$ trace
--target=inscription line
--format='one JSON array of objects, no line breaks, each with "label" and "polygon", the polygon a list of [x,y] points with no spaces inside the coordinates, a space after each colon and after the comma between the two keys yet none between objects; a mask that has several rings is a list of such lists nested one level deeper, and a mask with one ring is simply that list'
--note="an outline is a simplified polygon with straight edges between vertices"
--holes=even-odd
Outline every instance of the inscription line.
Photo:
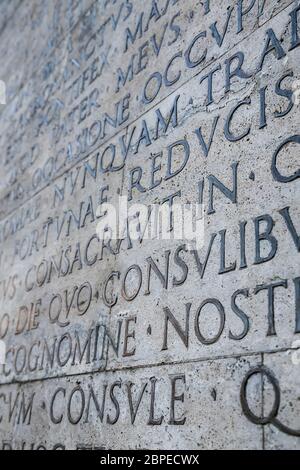
[{"label": "inscription line", "polygon": [[65,378],[75,377],[98,374],[100,373],[119,372],[130,370],[136,370],[145,369],[175,365],[184,365],[217,361],[229,359],[239,359],[245,357],[255,357],[255,356],[263,358],[265,354],[271,354],[284,353],[288,352],[292,348],[281,348],[276,350],[269,350],[253,352],[248,352],[240,354],[224,355],[216,356],[212,358],[208,356],[203,358],[198,359],[198,358],[180,361],[166,361],[158,363],[136,364],[120,367],[113,367],[100,369],[92,371],[87,371],[76,373],[67,374],[51,376],[40,378],[24,380],[14,380],[11,382],[5,383],[1,383],[0,387],[17,384],[24,385],[22,384],[42,382],[50,380],[55,380]]}]

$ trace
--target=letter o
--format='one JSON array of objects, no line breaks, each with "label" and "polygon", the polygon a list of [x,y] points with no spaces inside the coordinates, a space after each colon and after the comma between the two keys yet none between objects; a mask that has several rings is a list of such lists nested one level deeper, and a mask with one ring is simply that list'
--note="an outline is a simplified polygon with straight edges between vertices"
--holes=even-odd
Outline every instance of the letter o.
[{"label": "letter o", "polygon": [[22,261],[26,258],[29,252],[30,248],[30,238],[28,235],[24,237],[20,245],[19,252],[19,256]]},{"label": "letter o", "polygon": [[[128,269],[125,274],[124,277],[122,284],[122,294],[123,298],[127,301],[131,301],[135,299],[139,293],[141,288],[142,282],[142,273],[141,268],[137,265],[133,265],[128,268]],[[136,290],[130,297],[127,293],[126,288],[126,280],[128,275],[132,270],[136,270],[139,276],[138,285]]]},{"label": "letter o", "polygon": [[50,181],[52,176],[53,176],[55,167],[55,162],[52,156],[46,162],[43,168],[43,178],[45,181],[46,182]]},{"label": "letter o", "polygon": [[[101,156],[100,163],[100,168],[102,173],[106,173],[109,172],[112,167],[113,163],[115,159],[116,152],[116,148],[115,145],[111,144],[107,147],[106,147]],[[105,155],[108,150],[110,150],[112,153],[111,160],[109,164],[109,165],[104,168],[103,164],[103,160]]]},{"label": "letter o", "polygon": [[[162,75],[158,72],[156,72],[151,75],[150,76],[146,82],[143,92],[142,101],[143,103],[148,104],[152,102],[157,96],[161,88],[162,84]],[[156,89],[151,97],[147,95],[147,89],[152,80],[157,82]]]},{"label": "letter o", "polygon": [[[93,147],[96,143],[99,138],[100,134],[101,134],[102,126],[101,122],[98,120],[93,123],[89,129],[87,137],[87,143],[89,147]],[[95,128],[95,134],[93,137],[94,130]]]},{"label": "letter o", "polygon": [[[60,367],[64,367],[66,365],[70,358],[72,353],[72,339],[69,333],[65,333],[60,339],[57,348],[57,361]],[[68,342],[68,347],[69,349],[68,354],[65,359],[62,360],[61,355],[61,346],[66,339]]]},{"label": "letter o", "polygon": [[172,86],[173,85],[180,79],[181,75],[181,69],[178,73],[176,77],[171,80],[169,80],[168,75],[169,71],[175,60],[175,59],[183,57],[182,56],[182,51],[181,51],[177,53],[172,57],[167,66],[164,75],[164,83],[166,87]]},{"label": "letter o", "polygon": [[[36,273],[36,278],[37,286],[39,287],[43,286],[46,280],[48,272],[48,264],[46,260],[42,260],[42,261],[38,267]],[[42,272],[42,277],[39,279],[40,272],[42,267],[45,266],[45,271],[44,275]]]},{"label": "letter o", "polygon": [[[223,305],[216,299],[207,299],[202,303],[197,311],[195,318],[195,333],[197,337],[202,344],[209,345],[213,344],[218,341],[224,329],[225,323],[225,313]],[[207,339],[201,334],[199,326],[199,320],[201,312],[204,306],[208,305],[206,304],[211,304],[215,306],[220,316],[220,327],[218,332],[217,335],[210,339]]]},{"label": "letter o", "polygon": [[42,179],[42,172],[40,168],[36,168],[38,169],[34,172],[32,179],[32,187],[33,189],[37,189],[41,183]]},{"label": "letter o", "polygon": [[[88,310],[91,303],[93,293],[92,292],[92,288],[90,283],[89,282],[85,282],[85,283],[81,285],[78,291],[77,296],[77,308],[80,315],[81,316],[83,316],[87,311]],[[84,289],[88,289],[88,294],[89,296],[87,300],[82,302],[80,302],[80,296],[82,292]],[[86,304],[86,306],[85,308],[81,310],[81,303]]]},{"label": "letter o", "polygon": [[34,372],[37,368],[39,359],[39,355],[37,354],[35,358],[35,362],[33,367],[31,361],[32,357],[32,353],[35,347],[40,347],[40,341],[33,343],[29,351],[28,358],[28,368],[30,372]]},{"label": "letter o", "polygon": [[8,331],[9,327],[10,319],[9,321],[9,316],[6,312],[1,319],[0,324],[0,339],[4,339]]},{"label": "letter o", "polygon": [[[74,425],[77,425],[80,421],[82,417],[84,411],[85,405],[85,396],[83,391],[81,387],[77,385],[77,387],[73,389],[69,398],[68,405],[68,418],[70,423]],[[80,412],[78,417],[76,418],[73,417],[71,412],[72,402],[74,396],[78,391],[81,397],[81,407]]]},{"label": "letter o", "polygon": [[85,61],[89,60],[90,58],[94,53],[95,49],[95,45],[92,45],[92,48],[88,51],[89,46],[93,40],[95,43],[96,39],[96,34],[93,34],[89,39],[86,44],[84,48],[84,55]]},{"label": "letter o", "polygon": [[31,283],[30,288],[28,285],[28,281],[29,275],[33,270],[36,271],[36,267],[33,265],[27,272],[25,278],[25,291],[27,292],[31,292],[29,291],[33,290],[34,286],[34,282]]}]

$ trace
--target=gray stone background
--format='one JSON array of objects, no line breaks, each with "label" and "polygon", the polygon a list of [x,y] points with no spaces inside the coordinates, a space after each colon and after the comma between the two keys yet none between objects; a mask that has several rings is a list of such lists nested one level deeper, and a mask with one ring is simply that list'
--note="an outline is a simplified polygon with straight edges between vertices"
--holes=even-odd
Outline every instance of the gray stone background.
[{"label": "gray stone background", "polygon": [[[287,0],[148,0],[12,0],[0,2],[1,95],[0,116],[1,173],[0,184],[0,343],[6,354],[0,366],[0,449],[67,448],[122,449],[300,449],[300,237],[299,186],[300,2]],[[203,232],[201,247],[183,239],[132,239],[127,232],[120,240],[100,241],[96,227],[105,217],[106,203],[117,205],[121,195],[129,204],[166,206],[173,203],[203,205]]]}]

